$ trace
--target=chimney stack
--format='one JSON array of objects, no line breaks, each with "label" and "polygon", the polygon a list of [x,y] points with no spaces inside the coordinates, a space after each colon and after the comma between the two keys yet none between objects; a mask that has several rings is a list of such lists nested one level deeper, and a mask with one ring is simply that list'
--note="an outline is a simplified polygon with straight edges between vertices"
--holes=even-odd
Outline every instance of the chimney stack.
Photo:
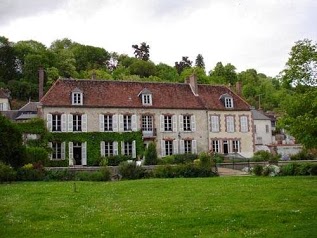
[{"label": "chimney stack", "polygon": [[43,96],[44,92],[44,71],[43,67],[40,67],[38,71],[39,73],[39,102]]},{"label": "chimney stack", "polygon": [[236,92],[240,97],[242,94],[242,82],[238,81],[236,83]]},{"label": "chimney stack", "polygon": [[195,74],[192,74],[188,79],[187,77],[186,84],[187,82],[190,86],[195,96],[198,96],[198,89],[197,78]]}]

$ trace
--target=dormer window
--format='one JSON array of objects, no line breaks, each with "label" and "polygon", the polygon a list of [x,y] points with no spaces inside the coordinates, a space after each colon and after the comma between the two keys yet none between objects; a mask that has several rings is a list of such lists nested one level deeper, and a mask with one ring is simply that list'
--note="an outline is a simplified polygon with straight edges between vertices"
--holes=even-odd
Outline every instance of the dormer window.
[{"label": "dormer window", "polygon": [[145,88],[146,89],[144,89],[139,93],[139,97],[141,94],[142,105],[147,106],[151,106],[152,104],[152,94],[149,90]]},{"label": "dormer window", "polygon": [[72,91],[72,105],[83,105],[83,95],[82,91],[77,88],[76,89]]},{"label": "dormer window", "polygon": [[225,100],[225,107],[228,108],[233,108],[233,99],[230,97],[226,97]]},{"label": "dormer window", "polygon": [[233,100],[232,96],[226,93],[226,94],[221,95],[219,99],[221,100],[224,105],[225,108],[233,108]]}]

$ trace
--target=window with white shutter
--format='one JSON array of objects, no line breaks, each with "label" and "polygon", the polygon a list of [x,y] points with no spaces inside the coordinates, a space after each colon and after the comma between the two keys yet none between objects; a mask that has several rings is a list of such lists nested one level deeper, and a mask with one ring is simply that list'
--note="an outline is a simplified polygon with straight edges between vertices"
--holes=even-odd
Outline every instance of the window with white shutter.
[{"label": "window with white shutter", "polygon": [[219,116],[217,115],[212,115],[211,117],[210,115],[210,120],[211,126],[210,124],[211,132],[218,132],[220,131],[219,120]]},{"label": "window with white shutter", "polygon": [[246,116],[241,116],[240,119],[240,128],[241,132],[248,132],[248,117]]},{"label": "window with white shutter", "polygon": [[226,128],[227,132],[231,133],[235,131],[234,118],[233,116],[226,116]]}]

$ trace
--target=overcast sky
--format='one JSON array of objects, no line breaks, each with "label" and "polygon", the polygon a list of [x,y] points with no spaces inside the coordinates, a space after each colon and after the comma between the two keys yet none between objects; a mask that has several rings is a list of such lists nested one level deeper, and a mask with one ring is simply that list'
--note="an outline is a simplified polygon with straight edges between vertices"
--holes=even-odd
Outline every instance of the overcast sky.
[{"label": "overcast sky", "polygon": [[219,60],[224,64],[230,63],[236,66],[238,72],[251,68],[271,76],[276,76],[284,67],[291,48],[296,41],[306,38],[317,41],[317,0],[311,0],[0,0],[0,35],[7,37],[10,41],[15,42],[22,40],[36,40],[48,46],[56,39],[68,38],[78,43],[102,47],[108,51],[133,56],[132,44],[138,44],[145,42],[150,45],[150,59],[156,63],[162,62],[174,66],[175,61],[180,61],[183,56],[188,56],[193,62],[199,53],[203,55],[207,72],[213,68]]}]

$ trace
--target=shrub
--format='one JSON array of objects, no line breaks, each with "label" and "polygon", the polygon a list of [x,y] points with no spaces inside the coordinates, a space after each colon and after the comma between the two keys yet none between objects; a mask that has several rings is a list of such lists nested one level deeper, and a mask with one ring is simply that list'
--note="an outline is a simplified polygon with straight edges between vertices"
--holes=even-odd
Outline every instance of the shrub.
[{"label": "shrub", "polygon": [[63,169],[61,170],[50,170],[46,171],[45,181],[46,180],[64,181],[68,181],[75,180],[75,173],[70,171],[67,169]]},{"label": "shrub", "polygon": [[317,164],[312,164],[310,169],[309,170],[310,175],[317,175]]},{"label": "shrub", "polygon": [[140,167],[142,166],[137,166],[135,162],[132,162],[130,163],[126,161],[123,162],[119,164],[119,173],[121,174],[123,179],[139,179],[148,177],[148,175],[145,169],[146,168]]},{"label": "shrub", "polygon": [[1,184],[3,182],[8,182],[15,181],[16,177],[16,172],[12,167],[1,162],[0,163],[0,180]]},{"label": "shrub", "polygon": [[156,165],[158,162],[156,147],[156,144],[153,142],[151,142],[148,146],[147,150],[145,152],[145,162],[144,160],[145,165]]},{"label": "shrub", "polygon": [[218,154],[216,153],[212,155],[212,158],[215,163],[223,163],[224,159],[224,155]]},{"label": "shrub", "polygon": [[212,165],[213,167],[213,162],[212,157],[209,153],[203,152],[200,154],[199,155],[200,166],[204,168],[211,169]]},{"label": "shrub", "polygon": [[100,159],[99,166],[107,166],[108,164],[108,158],[107,157],[103,157],[103,155]]},{"label": "shrub", "polygon": [[177,164],[181,164],[192,163],[194,160],[198,158],[198,155],[196,154],[187,153],[185,154],[175,154],[174,157],[174,163]]},{"label": "shrub", "polygon": [[265,161],[269,161],[272,157],[272,154],[270,152],[261,150],[262,151],[259,151],[255,152],[253,158],[252,156],[252,161],[257,162]]},{"label": "shrub", "polygon": [[281,167],[281,175],[288,176],[292,176],[296,174],[296,170],[298,170],[299,164],[297,163],[289,163]]},{"label": "shrub", "polygon": [[44,180],[45,176],[45,171],[43,165],[40,163],[35,163],[33,164],[27,164],[17,170],[17,180],[24,181],[35,181]]},{"label": "shrub", "polygon": [[49,164],[48,151],[47,153],[46,149],[38,147],[26,147],[26,158],[24,162],[27,163],[35,163],[40,162],[45,166]]},{"label": "shrub", "polygon": [[261,176],[263,172],[263,166],[261,165],[255,165],[253,168],[252,172],[257,176]]},{"label": "shrub", "polygon": [[312,164],[310,163],[300,163],[298,167],[295,168],[295,175],[310,175],[310,169],[312,166]]},{"label": "shrub", "polygon": [[313,154],[308,152],[308,151],[304,149],[298,153],[294,155],[291,155],[290,159],[293,160],[312,160],[314,159],[314,155]]},{"label": "shrub", "polygon": [[158,163],[156,164],[164,165],[169,164],[173,164],[175,163],[175,159],[173,155],[168,155],[170,156],[166,156],[162,158],[158,159]]},{"label": "shrub", "polygon": [[108,166],[117,166],[121,163],[128,160],[132,160],[131,156],[121,155],[117,155],[115,156],[107,157],[108,161]]},{"label": "shrub", "polygon": [[266,165],[263,169],[263,170],[262,174],[265,176],[277,176],[279,174],[280,170],[280,168],[278,166],[274,165]]},{"label": "shrub", "polygon": [[180,165],[175,165],[159,166],[155,168],[153,173],[155,178],[172,178],[183,177],[187,178],[198,177],[209,177],[216,176],[218,175],[210,170],[212,169],[210,169],[192,164],[178,164]]}]

